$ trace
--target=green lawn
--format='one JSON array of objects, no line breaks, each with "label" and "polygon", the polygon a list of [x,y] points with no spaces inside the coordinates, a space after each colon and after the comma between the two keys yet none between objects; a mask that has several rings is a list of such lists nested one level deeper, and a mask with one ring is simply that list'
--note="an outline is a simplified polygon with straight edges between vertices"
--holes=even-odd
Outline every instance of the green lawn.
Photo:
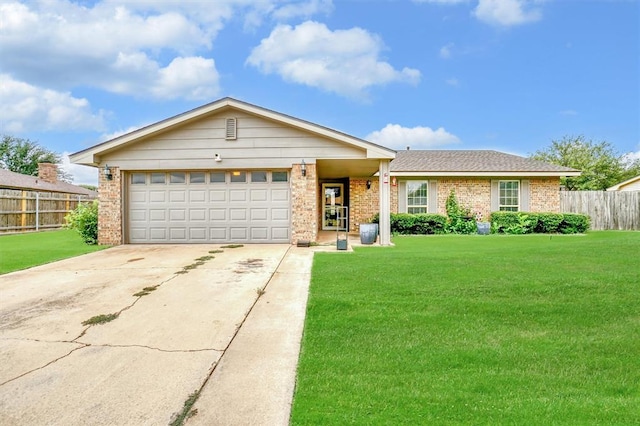
[{"label": "green lawn", "polygon": [[103,249],[107,246],[86,245],[76,231],[70,230],[59,230],[35,233],[6,235],[0,235],[0,274],[2,274],[35,266]]},{"label": "green lawn", "polygon": [[592,232],[586,235],[460,236],[395,237],[391,248],[359,247],[352,253],[319,253],[315,256],[306,323],[291,421],[292,425],[505,424],[523,425],[544,424],[640,424],[640,232]]}]

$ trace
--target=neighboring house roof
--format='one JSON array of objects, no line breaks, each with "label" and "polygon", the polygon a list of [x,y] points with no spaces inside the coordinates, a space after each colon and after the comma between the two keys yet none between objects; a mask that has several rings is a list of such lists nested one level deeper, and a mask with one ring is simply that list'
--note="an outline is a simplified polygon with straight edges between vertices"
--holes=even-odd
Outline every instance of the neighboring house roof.
[{"label": "neighboring house roof", "polygon": [[523,176],[579,176],[580,171],[570,168],[551,164],[514,155],[491,150],[407,150],[397,152],[396,157],[390,164],[391,174],[397,176]]},{"label": "neighboring house roof", "polygon": [[49,183],[39,177],[17,173],[4,169],[0,169],[0,188],[38,191],[47,192],[53,192],[74,194],[85,195],[93,197],[97,197],[97,192],[78,186],[64,182]]},{"label": "neighboring house roof", "polygon": [[632,190],[640,190],[640,175],[632,178],[611,187],[607,188],[607,191],[611,191]]},{"label": "neighboring house roof", "polygon": [[303,120],[231,98],[227,97],[175,116],[142,128],[70,155],[71,161],[77,164],[96,166],[100,163],[100,155],[122,148],[128,144],[137,142],[144,138],[154,135],[199,119],[207,115],[217,113],[226,109],[235,109],[306,131],[361,148],[366,149],[368,158],[375,158],[392,159],[395,155],[395,151],[377,144],[325,127]]}]

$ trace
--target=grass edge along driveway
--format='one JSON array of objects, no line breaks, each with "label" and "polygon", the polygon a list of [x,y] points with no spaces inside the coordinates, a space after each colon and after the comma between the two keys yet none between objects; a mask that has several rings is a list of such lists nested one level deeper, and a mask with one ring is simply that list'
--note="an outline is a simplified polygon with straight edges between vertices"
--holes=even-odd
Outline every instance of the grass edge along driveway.
[{"label": "grass edge along driveway", "polygon": [[76,256],[104,249],[109,246],[86,245],[75,230],[60,230],[29,233],[22,234],[0,235],[0,274],[3,274]]},{"label": "grass edge along driveway", "polygon": [[357,247],[353,253],[316,253],[291,421],[292,425],[325,424],[640,424],[640,267],[636,258],[640,244],[640,232],[593,232],[578,236],[543,235],[521,236],[443,236],[394,238],[395,248]]}]

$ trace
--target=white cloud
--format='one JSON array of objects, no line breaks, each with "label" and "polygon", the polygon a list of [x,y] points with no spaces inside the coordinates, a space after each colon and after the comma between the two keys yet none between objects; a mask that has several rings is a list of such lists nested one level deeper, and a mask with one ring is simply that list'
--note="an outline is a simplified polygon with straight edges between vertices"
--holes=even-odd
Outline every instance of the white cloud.
[{"label": "white cloud", "polygon": [[448,44],[442,47],[439,52],[440,57],[444,59],[448,59],[451,58],[452,54],[451,49],[453,48],[454,44],[452,43],[448,43]]},{"label": "white cloud", "polygon": [[105,111],[93,112],[87,99],[74,97],[68,92],[60,92],[31,85],[23,82],[17,81],[7,74],[0,74],[0,120],[2,131],[10,133],[21,133],[27,131],[67,130],[102,130],[105,126]]},{"label": "white cloud", "polygon": [[459,87],[460,83],[458,79],[456,78],[450,78],[445,80],[446,84],[447,84],[454,87]]},{"label": "white cloud", "polygon": [[640,150],[633,152],[629,152],[623,155],[623,159],[627,164],[631,164],[635,161],[640,161]]},{"label": "white cloud", "polygon": [[406,149],[408,145],[413,149],[427,149],[445,145],[456,144],[461,141],[458,137],[448,132],[442,127],[434,130],[429,127],[418,126],[411,128],[403,127],[397,124],[388,124],[381,130],[372,132],[364,138],[367,140],[395,149]]},{"label": "white cloud", "polygon": [[541,20],[542,14],[539,9],[530,7],[532,0],[479,0],[478,5],[473,13],[479,20],[493,25],[506,26],[513,26]]},{"label": "white cloud", "polygon": [[299,3],[289,3],[275,10],[272,15],[275,19],[282,20],[289,20],[295,18],[308,18],[316,14],[323,14],[327,15],[333,11],[333,5],[332,0],[311,0],[311,1]]},{"label": "white cloud", "polygon": [[59,166],[68,173],[73,176],[73,183],[76,185],[89,185],[98,186],[98,169],[94,167],[79,165],[71,163],[69,157],[70,153],[65,151],[62,155],[62,161]]},{"label": "white cloud", "polygon": [[262,72],[268,74],[275,73],[287,81],[315,87],[344,96],[358,98],[365,98],[370,87],[395,82],[417,84],[422,76],[418,70],[409,68],[397,70],[379,58],[380,53],[384,46],[379,37],[360,28],[331,31],[323,24],[311,21],[307,21],[295,27],[280,24],[271,33],[269,37],[262,40],[259,46],[255,47],[248,58],[247,63],[256,67]]},{"label": "white cloud", "polygon": [[160,98],[170,98],[183,97],[190,100],[209,99],[216,95],[219,91],[219,76],[213,59],[207,59],[200,57],[192,57],[188,58],[176,58],[166,67],[159,70],[156,84],[151,89],[151,93]]}]

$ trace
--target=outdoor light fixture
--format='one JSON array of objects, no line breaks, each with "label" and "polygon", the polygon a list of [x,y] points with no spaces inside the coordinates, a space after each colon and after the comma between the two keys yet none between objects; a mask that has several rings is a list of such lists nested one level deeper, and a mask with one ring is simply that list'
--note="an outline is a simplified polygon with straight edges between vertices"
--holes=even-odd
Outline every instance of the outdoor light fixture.
[{"label": "outdoor light fixture", "polygon": [[105,164],[105,166],[103,170],[103,173],[106,179],[108,180],[112,180],[113,178],[112,170],[111,169],[108,165],[109,164]]},{"label": "outdoor light fixture", "polygon": [[371,182],[372,184],[371,180],[367,180],[366,183],[366,188],[368,191],[371,187]]},{"label": "outdoor light fixture", "polygon": [[301,166],[301,173],[304,178],[306,175],[306,164],[304,160],[305,159],[302,159]]},{"label": "outdoor light fixture", "polygon": [[219,156],[221,155],[216,153],[215,156],[215,161],[217,162],[221,162],[222,160],[221,156]]}]

